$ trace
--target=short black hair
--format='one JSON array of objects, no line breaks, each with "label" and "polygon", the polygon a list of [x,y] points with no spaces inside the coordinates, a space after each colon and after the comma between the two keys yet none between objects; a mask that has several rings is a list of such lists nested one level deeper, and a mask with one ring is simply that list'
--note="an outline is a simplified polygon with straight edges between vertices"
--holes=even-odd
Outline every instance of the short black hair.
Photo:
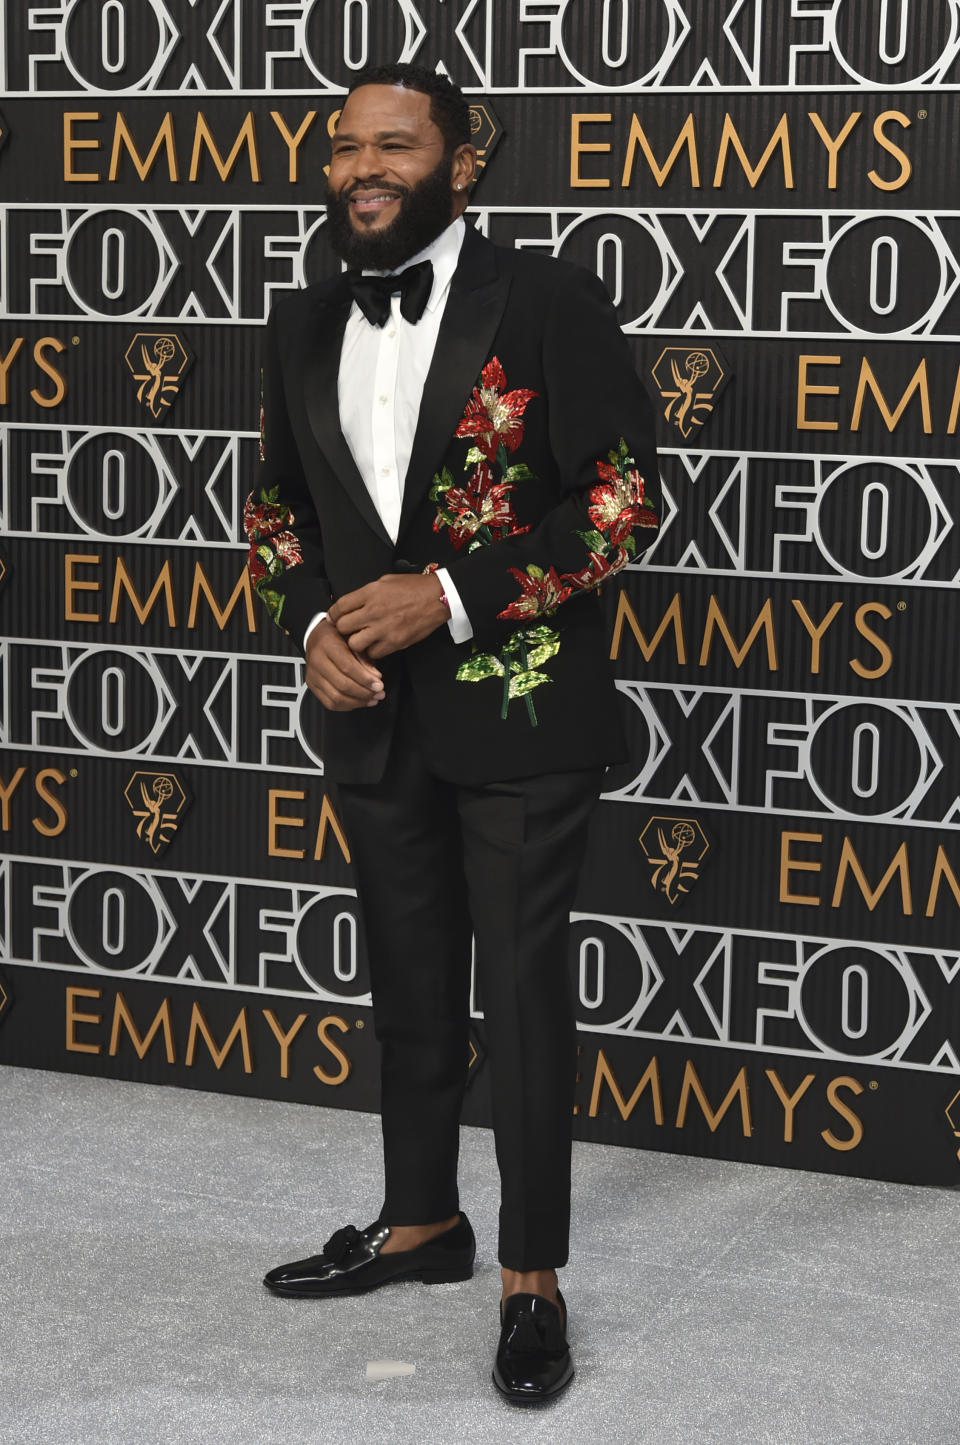
[{"label": "short black hair", "polygon": [[447,76],[410,63],[394,63],[368,67],[359,73],[349,87],[348,94],[363,86],[373,84],[400,86],[428,95],[430,99],[430,116],[443,135],[446,154],[451,154],[460,145],[470,143],[472,134],[469,105],[462,92]]}]

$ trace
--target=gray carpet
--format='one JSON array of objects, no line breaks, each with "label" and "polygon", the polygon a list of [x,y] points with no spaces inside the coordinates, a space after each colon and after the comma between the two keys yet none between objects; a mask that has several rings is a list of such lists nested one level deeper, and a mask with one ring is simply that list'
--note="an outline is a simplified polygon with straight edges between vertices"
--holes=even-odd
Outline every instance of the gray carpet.
[{"label": "gray carpet", "polygon": [[[0,1286],[0,1441],[8,1445],[282,1445],[294,1442],[478,1445],[537,1440],[579,1445],[690,1442],[955,1443],[960,1437],[957,1341],[958,1199],[951,1193],[579,1144],[575,1153],[575,1261],[563,1274],[578,1376],[565,1398],[545,1411],[519,1411],[499,1401],[488,1378],[496,1338],[495,1179],[491,1135],[464,1129],[461,1192],[481,1242],[477,1273],[471,1282],[439,1287],[398,1284],[367,1298],[325,1302],[281,1301],[258,1283],[266,1267],[314,1250],[340,1223],[368,1223],[378,1209],[379,1121],[366,1115],[0,1067],[3,1144],[0,1184],[4,1241]],[[410,1377],[369,1383],[364,1364],[386,1358],[416,1365]]]}]

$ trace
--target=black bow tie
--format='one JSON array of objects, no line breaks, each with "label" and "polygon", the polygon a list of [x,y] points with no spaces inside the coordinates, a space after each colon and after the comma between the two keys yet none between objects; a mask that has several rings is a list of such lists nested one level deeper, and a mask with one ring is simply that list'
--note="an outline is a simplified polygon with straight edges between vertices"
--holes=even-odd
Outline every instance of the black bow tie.
[{"label": "black bow tie", "polygon": [[346,272],[346,280],[353,295],[368,321],[374,326],[383,327],[390,314],[392,295],[400,292],[400,313],[409,323],[416,324],[423,315],[433,284],[433,264],[427,259],[397,274],[384,276],[364,275],[357,271]]}]

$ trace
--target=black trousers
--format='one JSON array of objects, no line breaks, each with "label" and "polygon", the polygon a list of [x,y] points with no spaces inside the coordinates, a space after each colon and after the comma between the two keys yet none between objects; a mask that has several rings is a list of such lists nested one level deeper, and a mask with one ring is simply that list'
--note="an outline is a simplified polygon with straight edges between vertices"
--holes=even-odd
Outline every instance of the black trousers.
[{"label": "black trousers", "polygon": [[457,1163],[460,1112],[467,1073],[471,935],[475,935],[478,980],[485,1021],[496,1150],[501,1180],[499,1255],[502,1266],[518,1270],[558,1267],[567,1261],[569,1240],[571,1129],[576,1060],[574,1013],[567,968],[568,918],[603,772],[602,768],[478,786],[458,785],[436,777],[419,747],[413,701],[406,695],[385,779],[374,785],[339,785],[338,793],[357,873],[371,972],[375,1030],[382,1049],[381,1104],[385,1183],[382,1221],[395,1226],[439,1221],[458,1212]]}]

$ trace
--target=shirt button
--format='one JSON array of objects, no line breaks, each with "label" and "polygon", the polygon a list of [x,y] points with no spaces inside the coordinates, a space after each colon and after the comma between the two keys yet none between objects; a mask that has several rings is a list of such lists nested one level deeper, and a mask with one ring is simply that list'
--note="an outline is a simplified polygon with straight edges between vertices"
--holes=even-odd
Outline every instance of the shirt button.
[{"label": "shirt button", "polygon": [[387,466],[383,466],[381,469],[381,474],[385,476],[389,475],[391,471],[391,467]]},{"label": "shirt button", "polygon": [[392,329],[387,332],[388,339],[395,339],[396,335],[396,329]]},{"label": "shirt button", "polygon": [[378,398],[381,405],[386,405],[389,401],[388,395],[382,395]]}]

